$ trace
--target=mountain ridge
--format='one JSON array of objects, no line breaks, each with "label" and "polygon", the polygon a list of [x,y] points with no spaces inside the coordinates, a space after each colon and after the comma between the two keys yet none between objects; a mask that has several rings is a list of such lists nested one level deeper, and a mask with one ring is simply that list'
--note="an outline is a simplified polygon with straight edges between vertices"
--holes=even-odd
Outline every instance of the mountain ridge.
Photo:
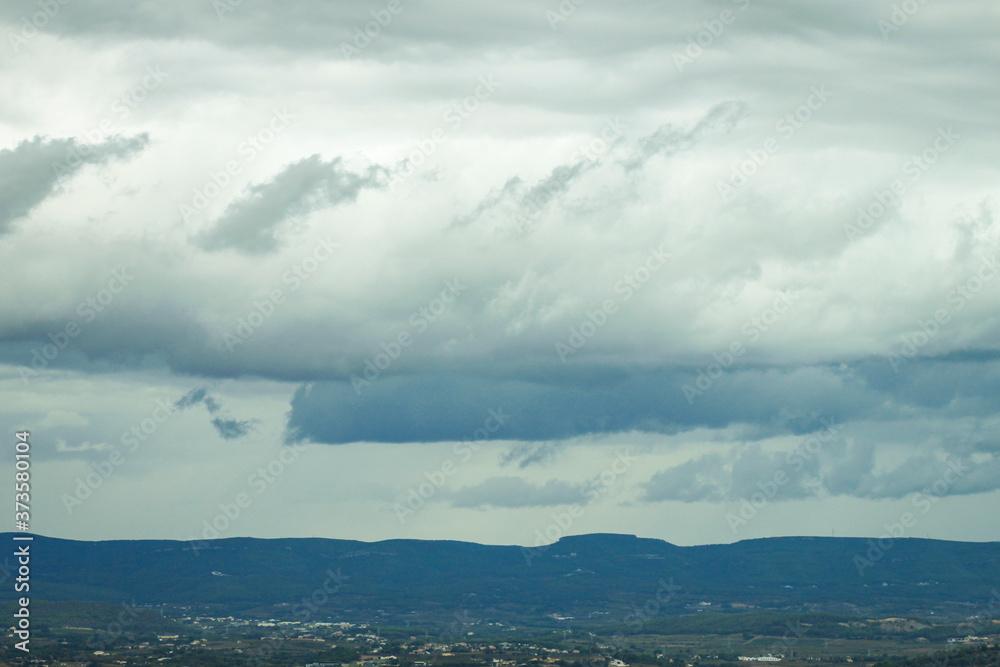
[{"label": "mountain ridge", "polygon": [[[328,538],[263,538],[237,537],[203,541],[167,540],[120,540],[80,541],[36,535],[32,543],[32,595],[38,599],[107,602],[134,600],[143,604],[212,607],[230,611],[267,610],[273,615],[322,589],[337,587],[321,604],[323,615],[356,620],[410,620],[467,610],[499,620],[589,616],[594,610],[616,615],[648,599],[667,584],[673,592],[660,613],[681,614],[699,611],[786,610],[861,613],[961,615],[975,610],[1000,584],[1000,542],[961,542],[915,538],[886,539],[806,536],[749,539],[732,543],[680,546],[658,539],[619,534],[569,535],[547,546],[487,545],[464,541],[397,539],[369,542]],[[0,588],[0,599],[12,599],[14,587]]]}]

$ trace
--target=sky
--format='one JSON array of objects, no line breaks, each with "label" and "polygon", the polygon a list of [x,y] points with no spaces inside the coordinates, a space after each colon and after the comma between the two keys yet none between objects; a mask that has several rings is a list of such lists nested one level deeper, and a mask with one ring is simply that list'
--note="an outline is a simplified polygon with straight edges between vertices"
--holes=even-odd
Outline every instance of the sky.
[{"label": "sky", "polygon": [[[17,433],[30,433],[30,530],[72,539],[263,537],[413,538],[540,546],[567,534],[626,533],[687,545],[786,535],[901,536],[976,541],[1000,540],[1000,231],[998,227],[1000,6],[990,1],[635,0],[284,2],[261,0],[101,1],[21,0],[0,3],[0,421],[9,452],[0,463],[0,479],[14,480]],[[13,531],[15,516],[5,512],[0,529]]]}]

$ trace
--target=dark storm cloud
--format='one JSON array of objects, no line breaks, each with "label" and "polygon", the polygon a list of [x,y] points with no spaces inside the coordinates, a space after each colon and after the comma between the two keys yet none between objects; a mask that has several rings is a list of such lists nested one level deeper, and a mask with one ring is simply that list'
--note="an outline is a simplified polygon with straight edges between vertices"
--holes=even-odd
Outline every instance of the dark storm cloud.
[{"label": "dark storm cloud", "polygon": [[22,141],[15,148],[0,150],[0,234],[8,233],[14,221],[27,215],[33,208],[53,195],[60,183],[71,177],[87,164],[105,164],[112,160],[126,158],[140,151],[149,144],[149,135],[143,134],[132,137],[110,137],[99,143],[91,144],[81,143],[72,138],[54,139],[36,136],[32,139]]},{"label": "dark storm cloud", "polygon": [[[362,441],[385,442],[424,442],[458,440],[472,436],[490,408],[502,409],[511,417],[494,438],[526,441],[560,439],[590,434],[635,431],[674,433],[702,426],[719,428],[734,424],[756,425],[771,433],[807,434],[826,428],[826,424],[861,420],[886,421],[919,415],[940,417],[985,416],[1000,410],[1000,363],[979,364],[915,360],[897,374],[883,372],[884,359],[844,367],[752,368],[729,371],[691,403],[685,398],[684,385],[695,386],[698,372],[685,369],[608,378],[584,377],[532,381],[433,374],[380,377],[357,393],[348,381],[319,383],[295,392],[286,438],[334,444]],[[760,451],[745,461],[750,476],[767,463]],[[868,379],[879,378],[881,387]]]},{"label": "dark storm cloud", "polygon": [[651,430],[665,430],[668,424],[656,420],[661,392],[646,379],[626,380],[611,387],[557,386],[519,380],[499,380],[471,377],[421,375],[380,378],[357,394],[349,382],[319,383],[311,386],[311,392],[301,388],[293,398],[287,436],[291,440],[307,439],[333,444],[361,441],[401,442],[426,442],[470,438],[486,417],[489,409],[501,410],[510,416],[493,438],[499,439],[532,440],[565,438],[584,433],[629,430],[641,421]]},{"label": "dark storm cloud", "polygon": [[211,229],[201,236],[198,243],[207,250],[235,249],[250,254],[268,253],[278,249],[277,233],[283,223],[294,218],[304,217],[321,209],[356,200],[361,190],[384,187],[386,171],[378,167],[372,167],[360,174],[347,170],[339,157],[326,162],[317,154],[289,165],[269,182],[250,186],[245,194],[229,205]]}]

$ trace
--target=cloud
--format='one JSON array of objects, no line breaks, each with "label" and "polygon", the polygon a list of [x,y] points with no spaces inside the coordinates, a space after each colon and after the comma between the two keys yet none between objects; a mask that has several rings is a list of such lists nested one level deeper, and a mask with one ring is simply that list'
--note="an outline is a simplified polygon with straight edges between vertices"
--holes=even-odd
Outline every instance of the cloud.
[{"label": "cloud", "polygon": [[[501,188],[491,190],[472,212],[456,219],[451,227],[464,227],[490,214],[501,215],[523,227],[541,214],[551,203],[570,191],[583,176],[603,166],[599,155],[589,155],[574,162],[553,167],[549,174],[530,187],[526,187],[523,179],[516,175],[509,178]],[[714,105],[689,129],[669,124],[660,127],[652,133],[639,138],[630,150],[630,155],[618,162],[626,173],[640,168],[656,155],[669,157],[695,146],[698,141],[716,132],[729,133],[748,112],[748,106],[742,102],[727,101]],[[602,139],[606,147],[602,153],[606,153],[625,140],[620,136],[609,144]],[[616,125],[614,130],[619,133],[624,130]]]},{"label": "cloud", "polygon": [[643,486],[642,502],[680,501],[685,502],[738,502],[760,493],[777,502],[811,498],[845,496],[874,500],[903,498],[918,493],[936,497],[986,493],[1000,489],[1000,456],[972,457],[955,450],[935,447],[905,457],[903,461],[891,467],[879,464],[874,444],[870,442],[859,443],[852,438],[824,443],[815,435],[791,449],[765,452],[759,443],[747,444],[731,457],[714,454],[699,457],[656,473]]},{"label": "cloud", "polygon": [[190,391],[175,402],[174,408],[180,410],[184,410],[193,406],[203,403],[210,413],[216,413],[220,408],[217,402],[209,396],[207,387],[198,387]]},{"label": "cloud", "polygon": [[241,438],[251,432],[259,420],[238,420],[229,418],[213,417],[211,422],[220,436],[224,439],[229,440]]},{"label": "cloud", "polygon": [[251,433],[260,421],[256,419],[242,420],[221,416],[222,408],[221,404],[208,394],[208,387],[198,387],[191,390],[175,402],[174,409],[183,410],[202,404],[212,416],[211,423],[221,438],[227,440],[239,439]]},{"label": "cloud", "polygon": [[831,495],[845,495],[874,499],[899,499],[918,492],[933,496],[952,495],[968,495],[991,492],[1000,488],[1000,456],[972,457],[946,449],[934,449],[909,456],[899,464],[891,468],[880,470],[876,464],[875,447],[869,442],[830,470],[824,470],[822,476],[822,488]]},{"label": "cloud", "polygon": [[230,204],[209,230],[198,237],[198,243],[207,250],[235,249],[248,254],[270,253],[276,250],[279,243],[278,234],[282,224],[294,218],[301,218],[328,207],[355,201],[362,190],[384,188],[386,171],[382,168],[374,166],[359,174],[347,170],[339,157],[326,162],[317,154],[288,165],[269,182],[249,186],[245,194]]},{"label": "cloud", "polygon": [[670,157],[676,154],[690,149],[701,139],[715,133],[730,133],[740,121],[748,115],[750,109],[746,103],[738,101],[728,101],[715,104],[690,130],[670,124],[663,125],[651,134],[640,139],[631,156],[621,162],[627,173],[640,168],[654,156]]},{"label": "cloud", "polygon": [[477,485],[464,487],[443,495],[455,507],[473,508],[494,507],[514,508],[552,506],[582,502],[583,496],[579,487],[560,480],[549,480],[542,484],[533,484],[519,477],[505,476],[491,478]]},{"label": "cloud", "polygon": [[502,467],[516,463],[519,468],[523,469],[532,465],[542,465],[552,462],[566,447],[566,441],[558,442],[530,442],[518,443],[505,453],[501,454],[499,462]]},{"label": "cloud", "polygon": [[783,481],[780,486],[780,500],[799,499],[815,495],[820,477],[820,450],[829,457],[835,453],[836,445],[832,434],[819,431],[810,435],[790,450],[766,451],[760,443],[750,443],[740,447],[731,455],[712,454],[699,457],[656,473],[643,486],[642,500],[646,502],[674,501],[689,502],[713,502],[738,500],[759,492],[762,484],[770,484],[777,473]]},{"label": "cloud", "polygon": [[706,501],[718,501],[726,498],[726,491],[723,487],[724,482],[722,478],[724,474],[723,459],[716,454],[698,458],[656,473],[645,486],[642,499],[647,502],[674,500],[687,502]]},{"label": "cloud", "polygon": [[53,195],[60,183],[71,177],[87,164],[105,164],[113,160],[129,158],[149,145],[149,136],[144,133],[131,137],[111,137],[95,144],[81,143],[72,138],[54,139],[36,136],[32,139],[21,141],[15,148],[0,150],[0,234],[8,233],[13,222],[27,215],[35,207]]},{"label": "cloud", "polygon": [[598,166],[598,162],[581,161],[571,165],[560,165],[554,168],[549,176],[539,182],[528,190],[522,195],[518,204],[521,211],[534,215],[541,211],[547,203],[569,190],[573,182],[592,169]]},{"label": "cloud", "polygon": [[523,180],[518,176],[513,176],[507,180],[501,188],[493,188],[488,194],[469,214],[457,217],[449,228],[465,226],[474,222],[484,215],[508,202],[513,201],[523,189]]},{"label": "cloud", "polygon": [[499,190],[492,190],[477,206],[471,213],[457,218],[448,229],[466,226],[489,216],[502,216],[501,226],[511,226],[515,222],[523,226],[526,219],[537,217],[551,203],[570,190],[572,185],[583,175],[599,166],[599,163],[582,160],[572,164],[556,165],[548,175],[529,188],[519,176],[510,177]]},{"label": "cloud", "polygon": [[501,409],[511,417],[495,435],[495,439],[530,440],[569,438],[579,434],[626,431],[635,428],[657,431],[670,430],[659,388],[645,378],[627,380],[603,387],[565,386],[518,380],[499,380],[471,377],[423,374],[418,376],[392,376],[378,379],[358,395],[349,382],[314,383],[307,392],[303,387],[294,395],[286,436],[291,441],[306,440],[334,444],[362,441],[407,442],[458,441],[471,436],[486,418],[488,409]]}]

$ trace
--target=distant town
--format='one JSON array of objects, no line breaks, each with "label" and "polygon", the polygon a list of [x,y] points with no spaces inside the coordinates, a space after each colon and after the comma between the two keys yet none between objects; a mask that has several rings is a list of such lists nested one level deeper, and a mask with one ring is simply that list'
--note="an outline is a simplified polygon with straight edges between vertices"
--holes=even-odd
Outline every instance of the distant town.
[{"label": "distant town", "polygon": [[[119,665],[211,665],[341,667],[705,667],[760,662],[794,666],[819,663],[854,663],[861,667],[871,667],[891,659],[914,659],[944,651],[980,651],[996,660],[1000,621],[993,621],[983,626],[991,632],[940,637],[912,636],[914,631],[931,626],[900,618],[869,619],[857,625],[889,631],[890,635],[868,639],[831,638],[828,632],[811,632],[815,624],[801,624],[799,631],[781,636],[718,632],[674,634],[600,634],[568,626],[562,629],[522,628],[507,623],[475,619],[458,612],[451,623],[423,629],[328,620],[295,620],[207,615],[181,609],[170,615],[151,607],[135,607],[127,614],[121,610],[106,623],[48,625],[37,633],[31,655],[18,657],[13,650],[13,627],[9,631],[1,665],[86,665],[90,667],[109,667]],[[890,634],[895,628],[908,630],[911,636]],[[961,625],[941,627],[957,630]]]}]

